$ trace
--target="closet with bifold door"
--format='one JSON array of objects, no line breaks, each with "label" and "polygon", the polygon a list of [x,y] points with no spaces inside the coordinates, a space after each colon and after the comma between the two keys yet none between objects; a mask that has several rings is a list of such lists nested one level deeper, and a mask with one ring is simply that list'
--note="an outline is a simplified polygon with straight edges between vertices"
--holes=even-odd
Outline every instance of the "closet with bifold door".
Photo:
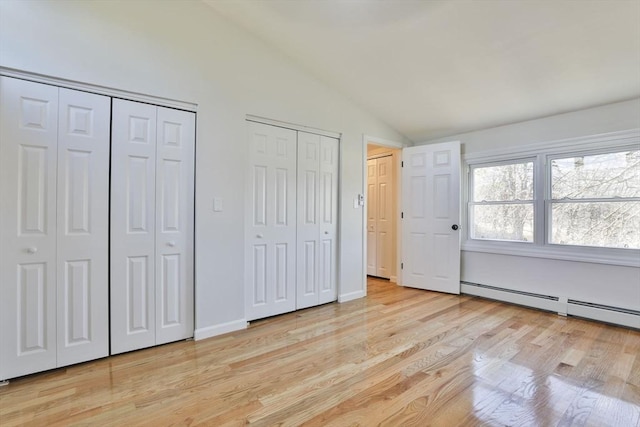
[{"label": "closet with bifold door", "polygon": [[193,234],[195,117],[193,113],[125,100],[113,99],[113,121],[111,187],[111,350],[114,354],[165,343],[193,336],[194,319],[193,304]]},{"label": "closet with bifold door", "polygon": [[245,249],[245,315],[248,320],[263,318],[337,300],[337,240],[339,140],[330,136],[252,121],[248,121],[249,164],[247,180],[245,225],[246,244]]},{"label": "closet with bifold door", "polygon": [[195,113],[116,98],[2,75],[0,79],[0,342],[0,381],[136,349],[192,337],[194,330],[194,288],[193,277]]},{"label": "closet with bifold door", "polygon": [[102,96],[8,77],[0,75],[0,199],[2,204],[0,218],[0,380],[11,378],[107,356],[109,352],[108,303],[108,218],[110,97]]},{"label": "closet with bifold door", "polygon": [[339,144],[337,139],[305,132],[298,132],[297,193],[297,250],[298,260],[296,264],[297,270],[296,310],[335,301],[337,297],[336,283],[337,279],[337,215],[338,155]]}]

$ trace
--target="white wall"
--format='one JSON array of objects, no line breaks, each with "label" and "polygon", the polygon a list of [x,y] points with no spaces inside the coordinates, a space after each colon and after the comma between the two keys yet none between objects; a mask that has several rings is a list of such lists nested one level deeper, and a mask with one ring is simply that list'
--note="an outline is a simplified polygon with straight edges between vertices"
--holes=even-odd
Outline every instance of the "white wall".
[{"label": "white wall", "polygon": [[[359,296],[364,290],[362,240],[363,210],[354,208],[352,201],[356,194],[363,193],[362,134],[403,141],[403,137],[300,69],[287,58],[240,29],[226,22],[210,8],[198,1],[23,1],[1,0],[0,5],[0,66],[151,95],[198,103],[196,178],[196,328],[200,330],[221,331],[215,327],[244,319],[243,286],[243,197],[246,154],[246,135],[245,114],[251,114],[343,133],[341,148],[341,246],[340,295]],[[213,196],[223,198],[224,212],[212,212]]]},{"label": "white wall", "polygon": [[[463,251],[462,255],[461,280],[470,282],[554,296],[565,296],[573,299],[631,309],[640,310],[640,268],[516,256]],[[640,128],[640,98],[628,101],[514,124],[427,141],[421,144],[458,140],[462,142],[463,152],[468,154],[517,146],[630,129]]]}]

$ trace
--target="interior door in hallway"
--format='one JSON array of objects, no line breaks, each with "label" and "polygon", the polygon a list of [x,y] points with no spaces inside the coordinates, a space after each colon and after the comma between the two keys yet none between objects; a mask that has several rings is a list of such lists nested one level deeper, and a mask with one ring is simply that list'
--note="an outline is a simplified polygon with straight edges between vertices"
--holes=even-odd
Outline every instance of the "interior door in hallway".
[{"label": "interior door in hallway", "polygon": [[248,321],[296,310],[296,187],[297,131],[248,121],[249,136],[249,167],[247,179],[245,229],[246,234],[245,273],[245,314]]},{"label": "interior door in hallway", "polygon": [[391,155],[367,160],[367,195],[368,199],[367,210],[367,274],[379,277],[390,278],[392,274],[393,252],[393,214],[394,210],[393,195],[394,188],[393,171],[393,157]]}]

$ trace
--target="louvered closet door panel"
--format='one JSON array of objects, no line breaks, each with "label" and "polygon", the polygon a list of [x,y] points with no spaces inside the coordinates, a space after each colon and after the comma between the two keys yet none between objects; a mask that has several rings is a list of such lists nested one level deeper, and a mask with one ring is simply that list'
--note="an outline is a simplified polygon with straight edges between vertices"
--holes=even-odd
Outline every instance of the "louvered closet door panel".
[{"label": "louvered closet door panel", "polygon": [[320,141],[319,164],[319,203],[318,207],[319,237],[318,277],[319,289],[319,305],[337,300],[337,240],[338,230],[337,225],[338,205],[339,142],[337,139],[322,136]]},{"label": "louvered closet door panel", "polygon": [[156,324],[155,311],[155,215],[156,125],[156,107],[136,102],[114,99],[112,115],[111,180],[111,248],[110,253],[111,349],[112,354],[155,345]]},{"label": "louvered closet door panel", "polygon": [[194,303],[193,286],[193,249],[194,163],[195,114],[166,108],[158,107],[156,174],[156,286],[156,344],[160,344],[186,338],[193,336]]},{"label": "louvered closet door panel", "polygon": [[108,355],[108,220],[109,204],[108,199],[109,177],[110,111],[111,101],[109,97],[60,88],[59,99],[57,182],[58,186],[57,209],[57,344],[58,366],[62,366],[102,357]]},{"label": "louvered closet door panel", "polygon": [[320,136],[303,132],[298,132],[297,189],[297,309],[318,305],[319,297],[319,253],[320,249],[319,232],[320,211],[319,204],[320,164],[319,160],[320,150]]},{"label": "louvered closet door panel", "polygon": [[296,310],[296,139],[296,131],[256,123],[248,121],[249,141],[249,168],[247,178],[245,232],[245,312],[247,320],[261,318]]},{"label": "louvered closet door panel", "polygon": [[0,379],[7,379],[56,367],[56,251],[56,172],[58,88],[0,76],[0,198],[2,205],[0,212]]}]

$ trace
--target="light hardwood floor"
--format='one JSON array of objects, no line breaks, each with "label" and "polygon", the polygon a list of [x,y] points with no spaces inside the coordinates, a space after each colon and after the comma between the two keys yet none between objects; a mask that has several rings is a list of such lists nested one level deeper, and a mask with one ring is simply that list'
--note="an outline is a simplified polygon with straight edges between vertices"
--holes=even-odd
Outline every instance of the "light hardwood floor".
[{"label": "light hardwood floor", "polygon": [[180,342],[14,380],[0,391],[0,425],[52,426],[57,425],[125,426],[205,425],[414,426],[599,426],[632,427],[640,425],[640,332],[472,297],[447,295],[398,287],[383,280],[369,280],[369,297],[342,304],[331,304],[255,322],[246,330],[197,342]]}]

